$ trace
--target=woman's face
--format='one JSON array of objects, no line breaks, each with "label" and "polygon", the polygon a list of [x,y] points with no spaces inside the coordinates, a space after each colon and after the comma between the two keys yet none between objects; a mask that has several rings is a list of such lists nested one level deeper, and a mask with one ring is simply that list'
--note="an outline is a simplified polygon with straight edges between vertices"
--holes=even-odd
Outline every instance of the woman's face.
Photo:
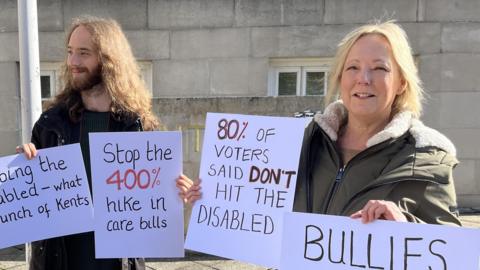
[{"label": "woman's face", "polygon": [[350,50],[347,56],[342,73],[340,83],[341,91],[340,95],[349,113],[349,117],[353,117],[371,122],[388,120],[391,114],[392,106],[396,96],[402,93],[403,89],[399,68],[393,57],[390,45],[383,36],[375,34],[369,34],[362,37],[356,41]]}]

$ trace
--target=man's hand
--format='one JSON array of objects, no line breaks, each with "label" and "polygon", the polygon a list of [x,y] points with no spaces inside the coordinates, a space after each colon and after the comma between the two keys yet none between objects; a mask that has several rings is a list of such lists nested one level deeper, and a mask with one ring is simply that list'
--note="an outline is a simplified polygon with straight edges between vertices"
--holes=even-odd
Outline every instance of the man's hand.
[{"label": "man's hand", "polygon": [[408,222],[405,216],[397,205],[390,201],[378,200],[370,200],[363,208],[350,216],[352,218],[356,219],[361,218],[363,223],[365,224],[379,219],[395,221],[404,222]]},{"label": "man's hand", "polygon": [[34,144],[32,143],[25,143],[27,144],[20,145],[16,147],[16,153],[24,153],[26,158],[29,160],[33,159],[37,154],[37,150]]},{"label": "man's hand", "polygon": [[201,195],[200,188],[201,190],[200,182],[202,182],[198,179],[195,183],[189,178],[183,174],[178,177],[176,181],[176,185],[179,190],[179,195],[185,203],[192,204],[201,197]]}]

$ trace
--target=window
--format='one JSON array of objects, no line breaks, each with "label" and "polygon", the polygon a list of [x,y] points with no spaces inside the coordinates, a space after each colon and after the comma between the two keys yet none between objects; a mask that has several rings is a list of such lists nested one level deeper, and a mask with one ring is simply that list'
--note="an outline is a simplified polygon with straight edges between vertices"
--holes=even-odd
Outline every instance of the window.
[{"label": "window", "polygon": [[54,97],[57,92],[59,87],[58,83],[58,79],[60,75],[61,63],[57,62],[41,62],[40,65],[40,74],[41,92],[41,96],[42,100],[46,100]]},{"label": "window", "polygon": [[298,95],[300,87],[300,76],[298,76],[299,72],[299,68],[278,68],[276,72],[276,81],[277,87],[276,87],[278,95]]},{"label": "window", "polygon": [[[43,100],[47,100],[54,97],[60,89],[59,88],[59,80],[62,63],[60,62],[41,62],[40,65],[41,99]],[[152,91],[152,63],[145,61],[139,61],[138,63],[140,68],[141,76],[150,92]]]},{"label": "window", "polygon": [[309,58],[301,59],[290,59],[287,58],[283,59],[270,59],[269,86],[269,95],[276,96],[322,96],[326,95],[328,71],[330,64],[330,59]]}]

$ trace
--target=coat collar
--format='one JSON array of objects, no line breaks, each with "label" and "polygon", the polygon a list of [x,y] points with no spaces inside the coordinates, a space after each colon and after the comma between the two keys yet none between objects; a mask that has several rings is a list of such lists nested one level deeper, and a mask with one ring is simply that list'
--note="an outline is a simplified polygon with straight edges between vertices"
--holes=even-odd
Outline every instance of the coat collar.
[{"label": "coat collar", "polygon": [[[410,111],[402,111],[394,116],[390,123],[381,131],[370,138],[367,142],[367,148],[390,139],[394,139],[399,137],[408,131],[415,138],[417,148],[428,147],[437,147],[449,153],[454,156],[456,156],[456,149],[452,142],[444,135],[436,130],[426,126],[419,120],[414,117]],[[327,106],[323,114],[318,113],[314,116],[314,120],[325,132],[333,141],[337,141],[339,129],[345,121],[347,121],[348,112],[342,101],[339,100]]]}]

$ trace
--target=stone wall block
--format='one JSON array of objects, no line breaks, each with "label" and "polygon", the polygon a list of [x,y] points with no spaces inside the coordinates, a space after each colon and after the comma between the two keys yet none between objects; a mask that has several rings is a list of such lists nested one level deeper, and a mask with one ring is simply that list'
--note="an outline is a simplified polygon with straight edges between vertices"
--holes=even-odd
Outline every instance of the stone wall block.
[{"label": "stone wall block", "polygon": [[441,68],[442,59],[441,54],[434,54],[432,55],[422,55],[417,58],[419,76],[423,83],[424,88],[427,93],[437,92],[441,91],[441,82],[440,77],[442,66]]},{"label": "stone wall block", "polygon": [[[2,82],[0,85],[0,123],[3,123],[0,127],[0,131],[5,132],[17,131],[20,127],[19,127],[21,122],[19,113],[20,107],[20,88],[19,73],[17,63],[13,62],[0,62],[0,82]],[[2,137],[2,142],[0,145],[4,145],[3,137]],[[14,147],[12,145],[12,150]]]},{"label": "stone wall block", "polygon": [[235,26],[268,26],[291,25],[317,25],[323,23],[323,0],[289,0],[281,1],[269,0],[265,1],[250,0],[242,1],[235,1]]},{"label": "stone wall block", "polygon": [[171,121],[167,122],[167,128],[173,130],[178,130],[181,126],[182,129],[187,128],[192,125],[197,126],[203,126],[205,121],[205,116],[206,112],[210,111],[214,112],[218,111],[218,98],[209,98],[197,97],[195,98],[153,98],[153,106],[160,116],[165,115],[172,116],[167,119],[171,119]]},{"label": "stone wall block", "polygon": [[[479,209],[480,203],[480,181],[477,180],[480,178],[480,160],[476,159],[474,162],[475,166],[472,170],[471,164],[472,160],[460,160],[459,168],[465,166],[465,168],[460,170],[455,176],[457,192],[457,202],[460,207],[469,207]],[[472,188],[473,190],[463,191],[470,187]],[[465,187],[461,186],[464,184],[468,186]],[[465,180],[460,178],[464,177]],[[463,163],[467,162],[467,164]],[[457,190],[460,189],[460,191]]]},{"label": "stone wall block", "polygon": [[[62,0],[42,0],[37,2],[37,11],[38,27],[40,31],[56,31],[63,30],[63,23]],[[0,3],[0,32],[18,32],[18,5],[17,0],[2,0]]]},{"label": "stone wall block", "polygon": [[289,0],[285,2],[283,10],[284,10],[284,25],[319,25],[323,23],[323,4],[324,0]]},{"label": "stone wall block", "polygon": [[172,32],[171,41],[171,58],[176,59],[214,58],[239,57],[247,57],[249,53],[249,30],[246,28],[238,28],[236,29],[217,29],[205,30],[183,31],[178,31]]},{"label": "stone wall block", "polygon": [[366,23],[376,19],[380,19],[384,20],[389,19],[395,19],[401,22],[415,22],[417,19],[417,0],[406,0],[402,1],[390,0],[366,0],[362,1],[352,0],[325,0],[325,23],[330,24],[361,23]]},{"label": "stone wall block", "polygon": [[126,31],[126,35],[130,43],[133,52],[135,56],[138,60],[152,60],[165,59],[169,58],[169,39],[170,39],[168,31],[148,30],[142,30],[138,31]]},{"label": "stone wall block", "polygon": [[[0,85],[0,123],[2,123],[0,130],[5,132],[14,131],[18,130],[21,122],[19,113],[20,107],[20,84],[17,64],[14,62],[0,62],[0,82],[2,82]],[[3,140],[1,144],[4,144]]]},{"label": "stone wall block", "polygon": [[440,23],[403,23],[401,24],[405,31],[407,35],[414,54],[426,54],[441,53],[441,39],[442,31]]},{"label": "stone wall block", "polygon": [[423,0],[425,8],[425,21],[473,21],[480,22],[480,1],[476,0]]},{"label": "stone wall block", "polygon": [[245,113],[246,110],[250,114],[259,115],[282,116],[293,116],[295,112],[302,111],[306,108],[311,108],[315,110],[321,109],[323,103],[323,97],[238,97],[236,98],[226,98],[219,100],[219,104],[218,106],[219,112],[238,113]]},{"label": "stone wall block", "polygon": [[3,32],[5,33],[0,33],[0,43],[2,47],[0,50],[0,62],[9,61],[7,62],[14,61],[19,61],[19,46],[18,33],[16,32]]},{"label": "stone wall block", "polygon": [[18,67],[16,62],[0,62],[0,103],[6,103],[5,98],[16,98],[17,104],[19,101],[20,90],[19,89],[20,85],[19,76],[19,72]]},{"label": "stone wall block", "polygon": [[444,52],[463,53],[480,53],[480,23],[450,23],[444,25],[442,33],[442,48]]},{"label": "stone wall block", "polygon": [[2,138],[2,142],[0,145],[0,156],[12,155],[15,154],[15,147],[20,144],[20,132],[19,130],[15,130],[7,131],[0,130],[0,138]]},{"label": "stone wall block", "polygon": [[247,93],[249,81],[248,78],[249,73],[248,66],[248,59],[228,59],[224,60],[212,60],[210,65],[211,67],[211,94],[215,96],[231,96],[246,95]]},{"label": "stone wall block", "polygon": [[63,0],[37,0],[38,18],[38,23],[39,31],[64,31],[64,25],[62,5]]},{"label": "stone wall block", "polygon": [[183,153],[184,161],[194,163],[200,164],[201,156],[201,150],[203,142],[204,128],[194,128],[188,127],[184,130],[182,130],[183,138]]},{"label": "stone wall block", "polygon": [[267,84],[266,86],[268,71],[268,61],[265,59],[258,60],[252,59],[227,59],[223,60],[211,60],[211,94],[215,96],[257,96],[266,94]]},{"label": "stone wall block", "polygon": [[234,14],[234,0],[178,0],[174,1],[162,0],[148,0],[148,24],[150,29],[175,29],[229,27],[233,26]]},{"label": "stone wall block", "polygon": [[84,0],[80,1],[76,0],[64,0],[63,5],[64,19],[65,29],[69,29],[72,18],[84,15],[91,15],[95,16],[115,19],[123,27],[121,28],[127,30],[140,29],[147,29],[147,0],[118,0],[114,1],[110,0]]},{"label": "stone wall block", "polygon": [[211,112],[245,113],[246,109],[250,114],[278,116],[292,116],[294,112],[303,111],[306,107],[315,111],[323,109],[323,97],[303,97],[284,96],[282,97],[210,97],[188,98],[156,98],[152,101],[156,112],[160,116],[164,115],[171,119],[173,119],[168,127],[171,129],[177,129],[175,123],[182,126],[187,126],[191,124],[202,126],[204,124],[206,113]]},{"label": "stone wall block", "polygon": [[282,7],[281,1],[271,0],[257,1],[259,0],[245,0],[241,1],[235,1],[235,26],[263,26],[282,25]]},{"label": "stone wall block", "polygon": [[474,177],[475,177],[476,171],[475,164],[475,160],[467,160],[461,159],[459,165],[455,168],[454,173],[454,177],[456,192],[459,196],[464,195],[480,194],[480,189],[478,184]]},{"label": "stone wall block", "polygon": [[445,54],[423,55],[418,58],[419,66],[420,76],[423,81],[428,92],[480,92],[480,77],[476,71],[480,62],[480,54],[451,54],[443,53]]},{"label": "stone wall block", "polygon": [[249,84],[248,87],[249,91],[248,95],[253,96],[267,96],[268,92],[268,79],[269,63],[267,58],[253,58],[255,59],[250,58],[249,63],[249,67],[248,72],[249,70],[248,80]]},{"label": "stone wall block", "polygon": [[[2,123],[0,130],[3,131],[8,131],[19,130],[21,121],[20,118],[20,108],[19,106],[20,102],[19,98],[14,96],[12,97],[7,97],[3,96],[2,99],[0,109],[0,123]],[[2,144],[4,143],[2,140]]]},{"label": "stone wall block", "polygon": [[335,53],[337,45],[346,33],[350,32],[353,26],[344,25],[340,26],[306,26],[282,27],[252,28],[252,42],[251,49],[253,57],[332,57]]},{"label": "stone wall block", "polygon": [[480,60],[480,54],[442,54],[441,71],[440,77],[441,81],[441,91],[457,91],[461,92],[470,91],[476,91],[480,92],[480,77],[478,71]]},{"label": "stone wall block", "polygon": [[18,31],[18,17],[17,0],[2,0],[4,1],[0,1],[0,32],[7,32]]},{"label": "stone wall block", "polygon": [[427,124],[436,129],[450,129],[454,128],[457,129],[461,128],[468,129],[480,129],[480,118],[476,116],[480,115],[480,106],[478,106],[478,102],[480,99],[480,92],[443,92],[441,93],[431,93],[427,104],[424,109],[424,119]]},{"label": "stone wall block", "polygon": [[445,129],[440,131],[447,136],[454,144],[457,150],[457,154],[458,158],[463,159],[475,159],[480,161],[480,147],[478,147],[480,139],[480,129],[469,129],[460,128],[456,129]]},{"label": "stone wall block", "polygon": [[39,32],[39,50],[40,52],[39,56],[41,61],[60,62],[64,60],[66,56],[66,47],[65,40],[66,36],[65,32],[61,31],[62,32]]},{"label": "stone wall block", "polygon": [[153,61],[153,88],[153,97],[185,97],[206,96],[210,95],[209,74],[209,63],[205,60],[190,60],[180,61],[161,60],[157,61]]}]

